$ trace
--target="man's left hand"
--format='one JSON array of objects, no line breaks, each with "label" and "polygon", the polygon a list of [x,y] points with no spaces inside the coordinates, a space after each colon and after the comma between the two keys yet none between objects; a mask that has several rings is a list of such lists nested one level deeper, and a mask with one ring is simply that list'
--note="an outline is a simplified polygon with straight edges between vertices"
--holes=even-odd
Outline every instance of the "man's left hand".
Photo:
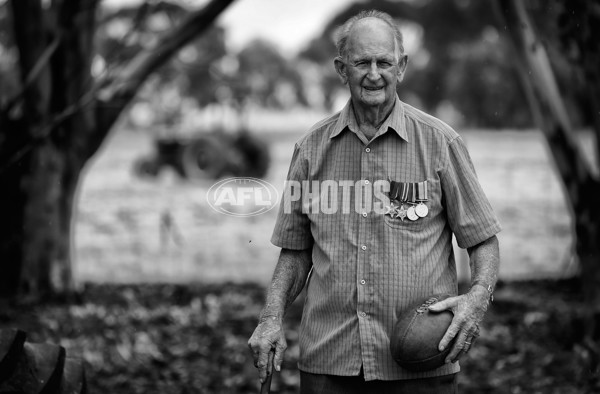
[{"label": "man's left hand", "polygon": [[453,319],[444,336],[439,344],[439,350],[443,351],[456,336],[456,339],[450,352],[446,358],[445,363],[458,361],[462,356],[469,351],[473,343],[479,335],[479,324],[483,319],[487,310],[489,295],[486,289],[480,286],[475,286],[466,294],[448,298],[430,306],[429,310],[433,312],[440,312],[444,310],[451,310],[454,315]]}]

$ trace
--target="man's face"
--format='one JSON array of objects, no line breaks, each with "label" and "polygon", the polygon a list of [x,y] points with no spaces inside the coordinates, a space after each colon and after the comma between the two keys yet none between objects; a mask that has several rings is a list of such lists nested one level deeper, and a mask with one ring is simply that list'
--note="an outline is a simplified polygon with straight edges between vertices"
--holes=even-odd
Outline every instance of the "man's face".
[{"label": "man's face", "polygon": [[393,32],[384,22],[373,18],[368,18],[358,22],[351,32],[347,44],[347,54],[346,59],[336,58],[336,67],[337,71],[348,84],[353,102],[360,107],[389,107],[394,103],[397,83],[402,79],[406,64],[406,56],[402,55],[399,59]]}]

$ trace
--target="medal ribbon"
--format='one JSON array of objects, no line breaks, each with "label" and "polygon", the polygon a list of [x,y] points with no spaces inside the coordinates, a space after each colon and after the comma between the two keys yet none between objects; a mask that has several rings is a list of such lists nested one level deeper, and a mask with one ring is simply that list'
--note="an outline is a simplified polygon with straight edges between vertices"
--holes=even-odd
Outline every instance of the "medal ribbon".
[{"label": "medal ribbon", "polygon": [[[411,202],[419,202],[428,201],[427,181],[420,182],[414,183],[410,183],[391,181],[389,194],[390,200],[396,200],[402,203],[410,201]],[[412,198],[409,201],[409,196]]]},{"label": "medal ribbon", "polygon": [[401,202],[406,202],[408,199],[410,187],[410,184],[408,183],[402,183],[402,187]]},{"label": "medal ribbon", "polygon": [[417,191],[417,201],[427,201],[428,199],[427,181],[422,181],[424,182],[418,182],[416,185],[418,190]]}]

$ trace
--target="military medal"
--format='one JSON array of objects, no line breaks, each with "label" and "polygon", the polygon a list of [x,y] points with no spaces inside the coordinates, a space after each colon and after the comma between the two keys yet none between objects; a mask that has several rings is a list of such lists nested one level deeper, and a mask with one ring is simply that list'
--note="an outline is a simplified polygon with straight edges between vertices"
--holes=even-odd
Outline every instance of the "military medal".
[{"label": "military medal", "polygon": [[401,183],[401,190],[399,198],[400,199],[401,205],[396,217],[400,217],[401,220],[404,221],[404,219],[407,215],[407,210],[405,206],[405,204],[408,200],[409,192],[409,184],[407,183]]},{"label": "military medal", "polygon": [[415,208],[415,213],[420,217],[426,217],[428,214],[428,207],[423,202],[428,200],[427,191],[427,181],[423,181],[416,184],[417,188],[417,201],[420,201]]},{"label": "military medal", "polygon": [[428,208],[424,203],[427,199],[427,190],[426,181],[417,183],[408,183],[391,181],[390,188],[390,195],[391,205],[386,207],[385,214],[393,218],[400,218],[403,222],[406,217],[411,221],[415,221],[422,217],[428,216]]},{"label": "military medal", "polygon": [[396,217],[399,217],[403,222],[404,220],[404,219],[407,215],[407,211],[403,203],[400,208],[397,212]]},{"label": "military medal", "polygon": [[422,202],[420,202],[415,208],[415,214],[422,218],[426,217],[428,214],[428,209],[426,205]]},{"label": "military medal", "polygon": [[415,221],[420,218],[419,217],[416,212],[416,210],[415,206],[410,206],[412,207],[409,207],[406,213],[406,215],[410,221]]},{"label": "military medal", "polygon": [[386,210],[384,214],[386,215],[390,215],[391,218],[393,218],[396,216],[397,212],[397,208],[394,204],[392,201],[390,205],[385,208]]},{"label": "military medal", "polygon": [[416,194],[417,188],[415,183],[410,184],[412,195],[410,202],[408,202],[412,205],[407,210],[406,214],[409,220],[414,221],[418,220],[419,218],[415,211],[416,199]]}]

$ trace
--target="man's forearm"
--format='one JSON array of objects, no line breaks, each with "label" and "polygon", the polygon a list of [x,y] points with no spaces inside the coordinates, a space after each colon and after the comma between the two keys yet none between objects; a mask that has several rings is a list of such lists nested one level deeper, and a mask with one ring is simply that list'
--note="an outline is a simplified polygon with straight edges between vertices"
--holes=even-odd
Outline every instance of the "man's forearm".
[{"label": "man's forearm", "polygon": [[281,320],[290,304],[294,301],[304,287],[309,273],[312,266],[311,253],[310,249],[300,251],[296,250],[282,249],[278,262],[276,266],[267,296],[266,304],[260,316],[261,321],[267,318],[276,318]]},{"label": "man's forearm", "polygon": [[489,290],[493,289],[497,281],[499,266],[499,248],[497,236],[492,236],[491,238],[473,247],[468,249],[470,260],[472,282],[472,286],[479,285]]}]

